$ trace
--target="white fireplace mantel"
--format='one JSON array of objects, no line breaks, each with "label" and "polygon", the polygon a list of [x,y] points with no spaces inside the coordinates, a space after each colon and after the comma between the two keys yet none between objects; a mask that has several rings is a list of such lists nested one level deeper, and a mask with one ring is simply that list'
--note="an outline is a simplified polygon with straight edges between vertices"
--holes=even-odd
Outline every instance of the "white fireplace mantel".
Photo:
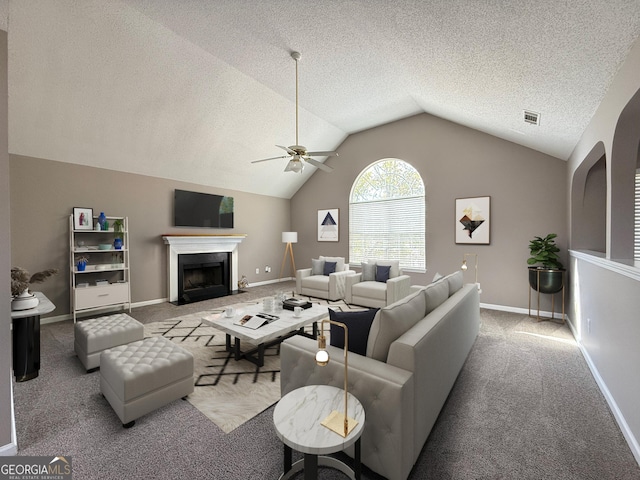
[{"label": "white fireplace mantel", "polygon": [[178,300],[178,255],[182,254],[231,252],[231,287],[237,286],[238,279],[238,245],[246,238],[246,234],[231,234],[229,235],[199,235],[195,236],[181,235],[166,235],[162,237],[165,244],[167,244],[168,260],[168,273],[169,301],[174,302]]}]

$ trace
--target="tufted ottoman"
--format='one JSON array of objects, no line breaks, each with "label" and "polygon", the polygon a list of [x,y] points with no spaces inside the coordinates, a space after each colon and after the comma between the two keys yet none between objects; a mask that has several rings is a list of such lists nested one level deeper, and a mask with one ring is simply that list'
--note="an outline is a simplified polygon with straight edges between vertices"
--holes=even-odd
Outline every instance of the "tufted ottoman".
[{"label": "tufted ottoman", "polygon": [[123,313],[100,317],[77,322],[74,327],[74,348],[77,355],[88,372],[97,369],[100,365],[100,355],[103,350],[135,341],[144,339],[144,328],[142,324],[128,315]]},{"label": "tufted ottoman", "polygon": [[163,337],[153,337],[116,347],[102,352],[100,362],[100,388],[126,429],[134,425],[134,420],[172,401],[188,395],[194,391],[194,359],[190,352]]}]

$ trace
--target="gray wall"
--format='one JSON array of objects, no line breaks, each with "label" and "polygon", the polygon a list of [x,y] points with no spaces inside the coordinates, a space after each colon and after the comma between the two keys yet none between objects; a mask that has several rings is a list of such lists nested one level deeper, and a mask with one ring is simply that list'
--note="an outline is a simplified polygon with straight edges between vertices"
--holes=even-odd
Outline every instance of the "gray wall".
[{"label": "gray wall", "polygon": [[[592,151],[596,151],[595,159],[601,158],[604,149],[606,161],[606,250],[604,254],[581,251],[575,253],[570,273],[576,285],[570,303],[570,320],[576,336],[631,447],[636,459],[640,464],[640,411],[637,406],[640,398],[640,377],[637,373],[637,367],[640,363],[640,332],[638,320],[640,283],[640,269],[632,260],[633,222],[633,175],[638,162],[640,135],[640,40],[634,45],[568,161],[568,188],[572,201],[570,205],[572,233],[580,232],[574,224],[581,221],[587,213],[580,204],[585,182],[585,172],[594,162]],[[583,248],[580,239],[571,237],[572,248]]]},{"label": "gray wall", "polygon": [[[69,238],[68,219],[74,207],[91,207],[96,215],[103,211],[108,215],[129,217],[132,299],[134,303],[151,301],[167,298],[166,247],[160,237],[164,234],[188,233],[203,234],[244,233],[248,237],[239,245],[239,275],[246,275],[250,283],[277,279],[284,250],[280,232],[289,230],[290,223],[289,200],[190,184],[163,179],[22,156],[10,155],[12,264],[24,267],[31,273],[47,268],[58,268],[60,273],[37,287],[49,297],[57,307],[50,317],[69,313]],[[235,225],[233,229],[173,228],[173,192],[175,188],[233,196],[235,207]],[[266,265],[274,267],[271,273],[263,273]],[[256,275],[255,267],[260,267],[260,274]]]},{"label": "gray wall", "polygon": [[11,441],[12,409],[11,393],[12,385],[11,335],[10,298],[10,254],[11,250],[9,220],[10,214],[8,138],[7,73],[7,32],[0,30],[0,226],[0,272],[4,272],[0,277],[0,364],[1,368],[0,379],[0,450],[6,451]]},{"label": "gray wall", "polygon": [[[383,158],[393,157],[407,161],[419,171],[426,185],[427,216],[426,221],[427,273],[411,274],[414,284],[425,284],[431,281],[436,272],[443,274],[459,269],[464,253],[477,253],[479,257],[479,278],[482,288],[481,303],[523,308],[528,308],[527,259],[529,255],[528,244],[533,237],[555,232],[565,260],[567,243],[566,200],[566,162],[481,132],[426,114],[422,114],[352,135],[338,148],[339,156],[326,162],[335,169],[333,173],[316,172],[293,198],[291,208],[292,228],[298,231],[300,243],[295,246],[297,267],[310,266],[310,259],[322,254],[348,257],[349,194],[356,177],[371,163]],[[491,245],[456,245],[454,238],[454,218],[455,198],[491,196]],[[340,208],[340,241],[336,243],[317,242],[316,227],[317,209]],[[473,274],[470,268],[465,275],[466,282],[474,282]],[[541,308],[550,310],[549,298],[543,298]]]}]

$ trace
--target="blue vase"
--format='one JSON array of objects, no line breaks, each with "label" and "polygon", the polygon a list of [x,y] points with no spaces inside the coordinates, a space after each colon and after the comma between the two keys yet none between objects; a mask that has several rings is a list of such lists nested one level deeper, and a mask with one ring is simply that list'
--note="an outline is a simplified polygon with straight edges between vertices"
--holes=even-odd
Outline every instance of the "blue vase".
[{"label": "blue vase", "polygon": [[101,212],[98,218],[98,222],[100,226],[101,230],[105,230],[104,226],[106,219],[104,212]]},{"label": "blue vase", "polygon": [[87,263],[82,261],[79,261],[77,264],[77,270],[80,271],[85,271]]},{"label": "blue vase", "polygon": [[123,244],[122,239],[118,238],[116,238],[113,244],[115,249],[119,250],[122,249]]}]

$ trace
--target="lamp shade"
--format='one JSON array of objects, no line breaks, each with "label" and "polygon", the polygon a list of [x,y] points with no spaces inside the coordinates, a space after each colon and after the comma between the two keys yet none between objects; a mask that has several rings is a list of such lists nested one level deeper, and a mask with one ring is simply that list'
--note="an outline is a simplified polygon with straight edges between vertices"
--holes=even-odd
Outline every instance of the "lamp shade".
[{"label": "lamp shade", "polygon": [[282,232],[282,242],[285,243],[297,243],[298,239],[298,235],[297,232]]}]

